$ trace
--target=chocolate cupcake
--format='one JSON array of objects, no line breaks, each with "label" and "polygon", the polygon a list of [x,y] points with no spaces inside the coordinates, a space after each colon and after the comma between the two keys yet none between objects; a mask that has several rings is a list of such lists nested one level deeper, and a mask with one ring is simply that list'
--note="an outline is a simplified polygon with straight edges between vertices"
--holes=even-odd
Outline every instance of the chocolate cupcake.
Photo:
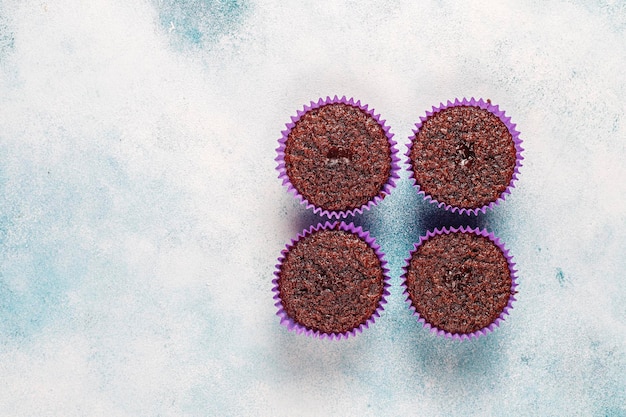
[{"label": "chocolate cupcake", "polygon": [[398,177],[398,160],[392,134],[379,116],[358,101],[336,97],[321,99],[316,103],[312,102],[295,116],[282,134],[277,151],[279,177],[293,194],[316,213],[338,218],[353,215],[373,206],[390,193]]},{"label": "chocolate cupcake", "polygon": [[291,330],[322,338],[326,337],[339,339],[362,331],[380,315],[388,292],[388,269],[378,246],[369,234],[351,224],[326,222],[304,231],[284,249],[276,267],[273,292],[281,323]]},{"label": "chocolate cupcake", "polygon": [[423,195],[447,210],[476,214],[480,211],[484,212],[504,199],[513,187],[521,165],[522,149],[518,131],[497,105],[492,105],[490,101],[477,100],[473,99],[444,103],[430,112],[417,123],[406,154],[410,168],[410,175]]},{"label": "chocolate cupcake", "polygon": [[417,243],[406,262],[402,278],[409,307],[425,326],[438,334],[457,339],[468,339],[482,335],[494,330],[509,312],[517,292],[516,272],[512,258],[499,240],[494,235],[482,230],[463,227],[430,231]]}]

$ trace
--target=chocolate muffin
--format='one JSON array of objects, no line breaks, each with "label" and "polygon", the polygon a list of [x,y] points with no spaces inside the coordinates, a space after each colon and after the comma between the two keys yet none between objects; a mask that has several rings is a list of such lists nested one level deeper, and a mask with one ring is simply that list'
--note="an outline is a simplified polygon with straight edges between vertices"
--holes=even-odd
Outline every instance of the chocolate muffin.
[{"label": "chocolate muffin", "polygon": [[372,238],[367,234],[351,225],[327,223],[324,227],[320,225],[305,232],[285,251],[276,272],[275,290],[279,315],[292,324],[314,334],[343,335],[367,325],[382,309],[387,287],[384,262]]},{"label": "chocolate muffin", "polygon": [[521,157],[519,134],[500,110],[489,102],[477,101],[473,99],[450,103],[428,114],[417,127],[407,154],[413,177],[422,192],[437,202],[442,203],[447,207],[476,213],[479,208],[485,208],[504,196],[508,188],[512,187]]},{"label": "chocolate muffin", "polygon": [[470,335],[495,325],[506,314],[515,293],[514,275],[507,256],[495,241],[495,237],[484,231],[460,228],[429,233],[426,239],[421,242],[412,253],[405,268],[404,281],[408,301],[423,321],[432,327],[445,332],[450,335]]},{"label": "chocolate muffin", "polygon": [[392,135],[374,113],[358,102],[336,98],[312,103],[310,108],[305,108],[283,134],[278,159],[282,178],[293,187],[297,195],[320,211],[342,213],[352,210],[361,209],[383,198],[395,184],[397,166]]}]

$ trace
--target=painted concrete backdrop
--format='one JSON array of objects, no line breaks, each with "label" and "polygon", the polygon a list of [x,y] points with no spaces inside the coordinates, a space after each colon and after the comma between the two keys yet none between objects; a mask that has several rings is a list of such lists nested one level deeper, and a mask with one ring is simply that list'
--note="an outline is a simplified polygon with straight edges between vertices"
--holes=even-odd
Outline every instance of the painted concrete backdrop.
[{"label": "painted concrete backdrop", "polygon": [[[618,0],[462,2],[422,1],[75,0],[41,1],[0,0],[0,416],[8,416],[577,416],[626,416],[626,59],[626,3]],[[522,134],[525,160],[516,189],[499,208],[474,218],[443,213],[419,198],[404,172],[394,192],[373,210],[351,219],[375,235],[391,266],[390,302],[377,323],[358,337],[340,341],[319,340],[292,333],[279,324],[271,293],[274,265],[284,245],[304,228],[323,220],[304,208],[280,185],[274,159],[279,134],[294,113],[309,101],[334,94],[351,96],[371,106],[388,122],[403,154],[414,123],[432,106],[457,97],[487,97],[506,111]],[[505,241],[519,267],[519,295],[511,314],[497,331],[476,341],[460,343],[432,335],[412,318],[399,289],[401,267],[414,241],[429,228],[465,224],[484,226]]]}]

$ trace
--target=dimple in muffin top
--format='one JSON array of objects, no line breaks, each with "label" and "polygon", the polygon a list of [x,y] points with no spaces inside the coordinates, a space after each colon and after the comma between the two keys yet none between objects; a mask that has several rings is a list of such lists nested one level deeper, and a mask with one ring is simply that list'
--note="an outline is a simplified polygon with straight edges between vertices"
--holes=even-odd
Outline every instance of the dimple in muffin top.
[{"label": "dimple in muffin top", "polygon": [[413,141],[409,156],[412,170],[420,189],[437,201],[460,208],[478,208],[496,201],[511,183],[516,165],[516,149],[512,136],[504,122],[492,113],[479,107],[466,105],[446,108],[435,113],[423,122]]},{"label": "dimple in muffin top", "polygon": [[498,246],[488,238],[471,233],[451,233],[434,236],[423,242],[412,255],[406,274],[406,286],[412,304],[419,315],[432,325],[450,333],[467,334],[486,328],[497,319],[507,305],[513,291],[512,280],[507,260]]},{"label": "dimple in muffin top", "polygon": [[361,207],[380,194],[389,178],[391,169],[391,149],[383,127],[369,114],[358,107],[342,103],[331,103],[308,111],[297,121],[289,133],[285,146],[284,158],[287,175],[289,180],[299,193],[311,203],[326,210],[343,211]]}]

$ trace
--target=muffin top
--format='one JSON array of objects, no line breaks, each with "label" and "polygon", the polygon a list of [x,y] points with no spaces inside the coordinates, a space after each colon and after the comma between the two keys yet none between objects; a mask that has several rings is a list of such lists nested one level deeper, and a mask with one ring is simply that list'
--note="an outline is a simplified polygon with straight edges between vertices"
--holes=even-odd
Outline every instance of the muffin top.
[{"label": "muffin top", "polygon": [[352,330],[365,323],[374,314],[380,303],[384,290],[384,275],[381,262],[373,248],[356,234],[335,228],[316,231],[299,239],[287,252],[283,261],[279,268],[277,286],[283,309],[292,320],[306,328],[325,333],[342,333]]},{"label": "muffin top", "polygon": [[331,211],[344,211],[361,207],[381,193],[390,176],[391,166],[391,148],[385,131],[377,120],[359,107],[342,103],[331,103],[310,110],[302,115],[290,131],[285,144],[284,157],[286,172],[290,182],[301,195],[313,205]]},{"label": "muffin top", "polygon": [[423,242],[412,255],[405,275],[407,291],[412,304],[418,314],[427,322],[437,328],[453,334],[469,334],[487,327],[497,319],[506,307],[513,292],[511,273],[505,256],[500,248],[487,237],[471,233],[457,233],[434,235]]},{"label": "muffin top", "polygon": [[516,148],[511,134],[504,122],[498,117],[489,111],[476,106],[463,105],[446,108],[436,112],[425,120],[414,137],[409,156],[411,167],[416,181],[422,191],[437,201],[459,208],[478,208],[496,201],[511,183],[516,165]]}]

